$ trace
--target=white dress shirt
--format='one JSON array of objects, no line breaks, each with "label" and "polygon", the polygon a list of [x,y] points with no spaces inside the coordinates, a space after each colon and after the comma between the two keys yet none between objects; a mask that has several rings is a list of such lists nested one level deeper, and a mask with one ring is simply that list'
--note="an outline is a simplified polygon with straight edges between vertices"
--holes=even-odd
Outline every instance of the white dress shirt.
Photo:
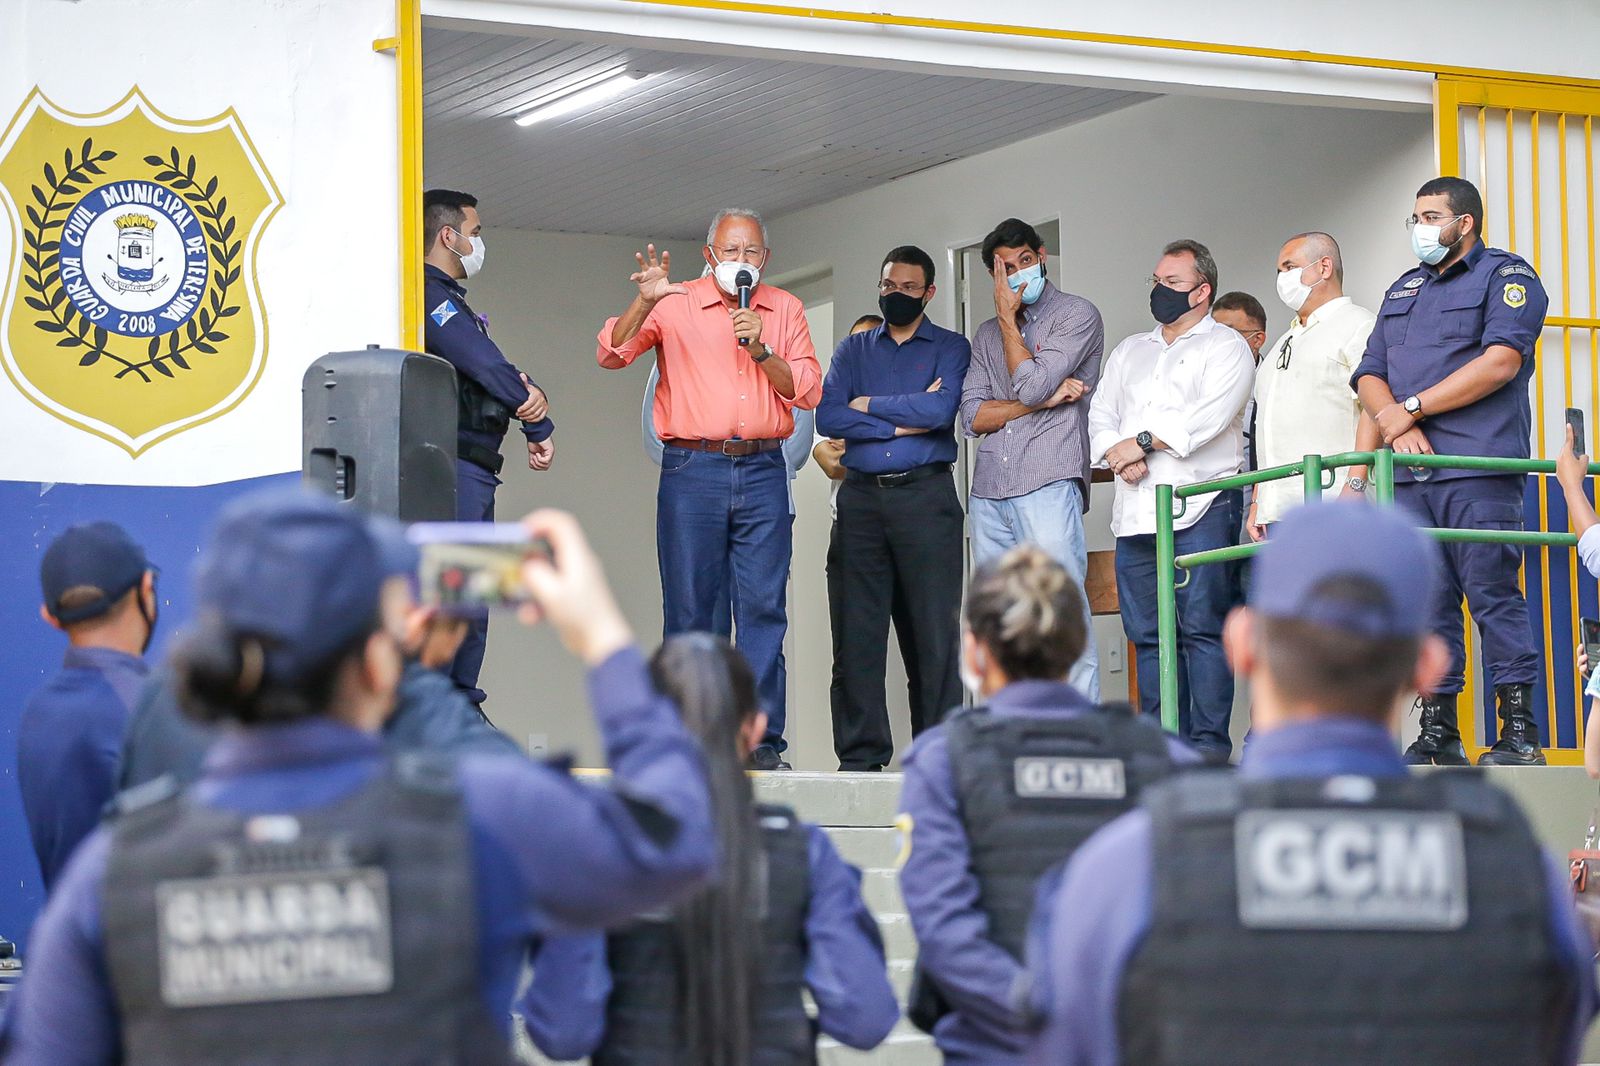
[{"label": "white dress shirt", "polygon": [[[842,479],[829,479],[830,483],[829,498],[830,515],[833,520],[837,520],[837,500],[842,483]],[[813,451],[817,445],[831,439],[819,433],[814,433]]]},{"label": "white dress shirt", "polygon": [[[1242,335],[1218,323],[1209,315],[1168,346],[1160,328],[1124,339],[1107,357],[1089,413],[1090,457],[1094,465],[1105,466],[1105,454],[1113,445],[1147,430],[1167,447],[1146,456],[1148,474],[1134,485],[1116,480],[1111,527],[1116,536],[1150,535],[1156,532],[1155,488],[1159,484],[1185,485],[1238,473],[1242,467],[1244,412],[1253,385],[1254,358]],[[1184,513],[1174,521],[1174,529],[1188,528],[1203,516],[1216,494],[1189,498]]]},{"label": "white dress shirt", "polygon": [[[1296,315],[1288,331],[1267,350],[1256,373],[1255,395],[1256,407],[1255,446],[1258,466],[1264,468],[1300,461],[1307,454],[1327,455],[1353,450],[1361,406],[1349,381],[1364,352],[1376,316],[1347,297],[1339,297],[1316,309],[1303,324]],[[1288,511],[1304,501],[1303,479],[1295,478],[1259,484],[1256,492],[1257,523],[1277,522]],[[1326,495],[1341,492],[1348,471],[1339,471]],[[1288,366],[1280,368],[1287,348]]]}]

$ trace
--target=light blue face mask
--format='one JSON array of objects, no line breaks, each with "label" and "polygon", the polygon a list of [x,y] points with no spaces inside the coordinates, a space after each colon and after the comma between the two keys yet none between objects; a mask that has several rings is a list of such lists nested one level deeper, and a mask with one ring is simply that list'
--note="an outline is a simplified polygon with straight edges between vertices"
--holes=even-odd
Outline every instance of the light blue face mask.
[{"label": "light blue face mask", "polygon": [[1045,269],[1043,263],[1037,263],[1029,267],[1021,269],[1008,276],[1007,281],[1013,291],[1021,290],[1021,300],[1024,305],[1033,305],[1042,293],[1045,283]]}]

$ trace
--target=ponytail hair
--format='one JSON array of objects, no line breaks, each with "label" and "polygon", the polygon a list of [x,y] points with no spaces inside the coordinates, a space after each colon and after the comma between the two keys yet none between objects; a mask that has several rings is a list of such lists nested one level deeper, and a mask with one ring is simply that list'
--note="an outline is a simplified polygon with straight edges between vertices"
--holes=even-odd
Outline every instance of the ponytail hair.
[{"label": "ponytail hair", "polygon": [[237,631],[214,612],[204,614],[180,636],[169,659],[175,676],[179,704],[190,717],[207,724],[230,721],[249,726],[285,723],[328,713],[344,666],[362,655],[367,641],[378,626],[378,619],[343,646],[319,662],[299,666],[284,664],[286,647],[279,640]]},{"label": "ponytail hair", "polygon": [[1089,637],[1085,600],[1078,584],[1061,564],[1037,546],[1026,543],[1008,551],[998,559],[979,568],[968,590],[966,613],[969,632],[985,646],[1009,680],[1064,680],[1082,653]]},{"label": "ponytail hair", "polygon": [[742,727],[759,711],[754,677],[743,656],[725,640],[694,632],[667,639],[650,662],[655,687],[674,701],[688,729],[705,750],[712,810],[723,868],[714,885],[679,907],[675,915],[681,963],[681,1024],[685,1039],[682,1061],[702,1066],[749,1066],[752,1054],[756,999],[762,976],[762,917],[765,907],[765,855],[742,743]]}]

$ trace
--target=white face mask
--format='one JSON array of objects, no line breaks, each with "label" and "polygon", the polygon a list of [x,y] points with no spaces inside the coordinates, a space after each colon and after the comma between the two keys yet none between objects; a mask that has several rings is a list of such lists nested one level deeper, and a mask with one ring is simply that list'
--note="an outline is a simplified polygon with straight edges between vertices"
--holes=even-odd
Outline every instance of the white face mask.
[{"label": "white face mask", "polygon": [[1447,245],[1440,244],[1440,237],[1443,231],[1448,225],[1456,223],[1463,216],[1457,216],[1443,226],[1418,223],[1411,229],[1411,239],[1412,249],[1418,260],[1427,265],[1436,265],[1448,256],[1450,250],[1460,241],[1462,236],[1459,232],[1456,240]]},{"label": "white face mask", "polygon": [[471,280],[481,269],[485,258],[486,248],[485,242],[481,236],[469,236],[468,239],[472,248],[470,253],[463,255],[451,248],[452,253],[457,255],[461,262],[465,277]]},{"label": "white face mask", "polygon": [[[1279,273],[1276,280],[1276,289],[1281,301],[1292,311],[1298,312],[1308,299],[1314,286],[1305,284],[1303,280],[1304,267],[1287,269]],[[1318,284],[1325,279],[1318,279]]]},{"label": "white face mask", "polygon": [[731,296],[737,296],[739,291],[737,280],[739,274],[744,271],[748,271],[751,277],[750,287],[752,291],[760,282],[761,272],[759,266],[736,261],[718,261],[712,271],[718,286],[722,291]]}]

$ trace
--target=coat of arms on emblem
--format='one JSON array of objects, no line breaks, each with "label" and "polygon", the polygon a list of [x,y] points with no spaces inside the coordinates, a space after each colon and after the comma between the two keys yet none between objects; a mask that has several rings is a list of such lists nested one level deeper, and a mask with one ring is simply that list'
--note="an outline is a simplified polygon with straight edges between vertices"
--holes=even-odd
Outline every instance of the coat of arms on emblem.
[{"label": "coat of arms on emblem", "polygon": [[103,114],[81,115],[65,111],[34,90],[0,139],[0,207],[9,223],[12,249],[6,265],[0,359],[13,384],[38,407],[137,456],[159,441],[217,417],[236,406],[258,381],[267,356],[267,325],[253,264],[261,232],[283,201],[234,112],[196,122],[173,119],[158,112],[137,89]]}]

